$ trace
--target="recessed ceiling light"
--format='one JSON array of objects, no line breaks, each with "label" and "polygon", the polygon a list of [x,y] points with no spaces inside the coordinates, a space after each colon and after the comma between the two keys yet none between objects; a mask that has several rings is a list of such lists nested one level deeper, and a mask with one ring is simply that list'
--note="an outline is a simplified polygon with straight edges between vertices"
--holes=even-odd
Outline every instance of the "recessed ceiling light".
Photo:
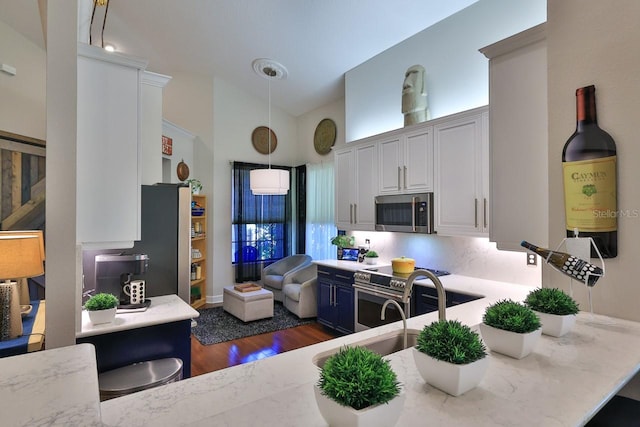
[{"label": "recessed ceiling light", "polygon": [[104,47],[105,50],[109,52],[114,52],[116,49],[114,45],[110,44],[106,44]]}]

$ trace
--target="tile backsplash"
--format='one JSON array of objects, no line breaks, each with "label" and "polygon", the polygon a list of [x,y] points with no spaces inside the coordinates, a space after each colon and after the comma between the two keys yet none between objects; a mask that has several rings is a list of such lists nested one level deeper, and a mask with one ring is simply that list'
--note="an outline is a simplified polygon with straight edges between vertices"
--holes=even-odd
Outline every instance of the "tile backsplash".
[{"label": "tile backsplash", "polygon": [[455,237],[402,233],[378,232],[352,232],[356,240],[356,246],[364,244],[366,238],[371,241],[370,247],[378,252],[382,261],[388,261],[392,258],[403,256],[414,258],[416,262],[416,266],[441,269],[456,274],[492,280],[516,283],[531,286],[541,286],[541,262],[536,266],[526,266],[526,253],[497,250],[495,243],[489,242],[488,238],[462,237]]}]

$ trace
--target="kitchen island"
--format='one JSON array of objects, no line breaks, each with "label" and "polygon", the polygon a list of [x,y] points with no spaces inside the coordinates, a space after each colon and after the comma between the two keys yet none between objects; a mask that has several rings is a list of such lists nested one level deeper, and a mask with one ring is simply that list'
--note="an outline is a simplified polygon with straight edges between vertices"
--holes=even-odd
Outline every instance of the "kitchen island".
[{"label": "kitchen island", "polygon": [[[451,426],[539,425],[561,427],[584,425],[640,368],[640,323],[580,312],[573,330],[562,338],[554,338],[543,335],[532,354],[520,360],[490,352],[490,363],[486,376],[477,388],[454,398],[424,383],[415,367],[410,348],[387,356],[408,394],[398,426],[446,425]],[[312,385],[318,380],[318,369],[311,360],[319,353],[401,328],[401,321],[264,359],[101,403],[103,423],[110,426],[190,425],[251,426],[258,420],[261,426],[327,426],[316,406]],[[447,317],[471,325],[480,324],[485,306],[502,298],[523,299],[531,288],[523,286],[453,275],[441,278],[445,288],[485,296],[478,300],[447,309]],[[408,319],[408,328],[419,329],[437,318],[437,312]]]},{"label": "kitchen island", "polygon": [[98,373],[126,366],[134,363],[164,358],[177,357],[183,361],[183,378],[189,378],[191,373],[191,321],[199,316],[198,312],[176,295],[149,297],[151,304],[145,311],[118,313],[114,321],[110,323],[94,325],[90,322],[88,313],[83,309],[81,331],[75,335],[77,343],[89,343],[94,345],[97,359]]},{"label": "kitchen island", "polygon": [[[478,387],[458,397],[452,397],[424,383],[415,367],[410,348],[387,356],[408,394],[398,426],[422,426],[426,425],[467,426],[523,425],[540,426],[579,426],[589,420],[640,368],[640,323],[580,312],[574,330],[559,339],[542,335],[533,353],[520,360],[490,352],[488,372]],[[318,379],[318,369],[313,363],[314,356],[341,346],[401,329],[401,321],[267,358],[100,403],[101,421],[107,426],[186,425],[239,426],[327,426],[317,409],[312,386]],[[451,275],[441,278],[445,288],[483,295],[482,299],[447,309],[447,317],[471,325],[479,324],[486,305],[503,298],[523,299],[532,288],[518,285]],[[69,379],[70,396],[85,404],[98,401],[95,367],[81,346],[70,347],[75,357],[63,366],[52,351],[39,352],[38,365],[21,366],[34,374],[78,366],[78,373],[86,377],[88,382],[78,391],[79,384]],[[47,382],[29,399],[29,405],[51,412],[49,420],[57,407],[48,406],[56,389]],[[31,354],[0,360],[0,372],[4,372],[3,391],[11,379],[13,389],[19,389],[26,376],[15,377],[7,370],[9,361],[13,365]],[[25,396],[6,392],[2,401],[3,412],[9,414]],[[437,312],[408,319],[408,328],[417,329],[437,319]],[[90,425],[100,415],[93,409],[87,412],[82,425]]]}]

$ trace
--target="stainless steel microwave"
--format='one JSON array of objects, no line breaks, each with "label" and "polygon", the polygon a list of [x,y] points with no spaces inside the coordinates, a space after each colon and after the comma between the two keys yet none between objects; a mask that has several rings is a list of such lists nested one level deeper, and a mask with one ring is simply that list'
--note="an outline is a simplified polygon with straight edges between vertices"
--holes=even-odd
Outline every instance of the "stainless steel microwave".
[{"label": "stainless steel microwave", "polygon": [[388,195],[375,197],[375,229],[378,231],[393,231],[429,234],[433,233],[433,193],[420,193],[418,194]]}]

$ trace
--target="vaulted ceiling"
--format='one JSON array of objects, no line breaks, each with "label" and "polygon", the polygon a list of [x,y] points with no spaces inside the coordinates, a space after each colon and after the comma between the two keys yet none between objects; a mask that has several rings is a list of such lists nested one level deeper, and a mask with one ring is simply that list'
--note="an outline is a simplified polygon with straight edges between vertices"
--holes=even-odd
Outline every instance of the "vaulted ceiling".
[{"label": "vaulted ceiling", "polygon": [[[105,7],[97,8],[92,29],[93,44],[100,44],[102,40],[100,32],[104,21],[104,43],[114,44],[119,52],[147,59],[151,71],[169,75],[183,72],[218,76],[259,97],[266,97],[266,80],[255,74],[251,62],[258,58],[270,58],[283,64],[288,72],[287,79],[272,83],[272,102],[292,115],[297,116],[344,97],[344,74],[349,70],[424,29],[468,6],[477,0],[168,0],[110,0],[106,22],[103,18]],[[44,41],[37,0],[0,0],[0,19],[44,49]]]}]

